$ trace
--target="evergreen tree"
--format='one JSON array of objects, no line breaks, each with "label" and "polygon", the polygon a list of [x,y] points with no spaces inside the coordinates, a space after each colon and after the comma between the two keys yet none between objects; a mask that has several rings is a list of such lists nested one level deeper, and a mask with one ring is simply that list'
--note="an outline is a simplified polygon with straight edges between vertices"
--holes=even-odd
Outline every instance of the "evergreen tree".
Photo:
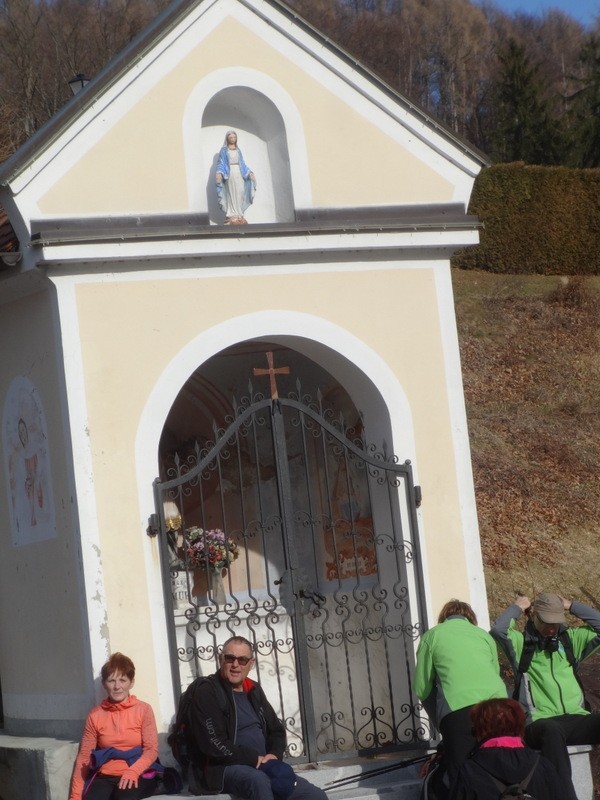
[{"label": "evergreen tree", "polygon": [[600,167],[600,38],[593,34],[582,48],[581,57],[582,77],[577,80],[581,87],[570,97],[572,126],[575,141],[570,153],[569,161],[572,166],[581,167]]},{"label": "evergreen tree", "polygon": [[492,106],[490,143],[492,158],[498,162],[522,161],[533,164],[560,164],[563,148],[560,127],[557,121],[552,118],[548,101],[544,97],[544,87],[538,67],[532,63],[525,48],[513,38],[509,38],[504,48],[498,52],[500,70],[498,79],[492,90]]}]

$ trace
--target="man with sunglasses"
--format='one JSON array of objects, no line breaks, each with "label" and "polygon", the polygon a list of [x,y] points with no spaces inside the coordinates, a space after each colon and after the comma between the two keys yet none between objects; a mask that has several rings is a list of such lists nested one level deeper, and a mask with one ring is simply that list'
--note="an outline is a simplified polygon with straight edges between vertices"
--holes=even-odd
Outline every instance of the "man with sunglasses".
[{"label": "man with sunglasses", "polygon": [[245,637],[233,636],[224,643],[220,657],[220,669],[201,682],[193,695],[190,713],[192,773],[194,779],[189,788],[199,794],[224,792],[250,800],[327,800],[324,791],[294,773],[291,767],[282,761],[286,744],[285,729],[258,683],[247,677],[255,663],[252,645]]}]

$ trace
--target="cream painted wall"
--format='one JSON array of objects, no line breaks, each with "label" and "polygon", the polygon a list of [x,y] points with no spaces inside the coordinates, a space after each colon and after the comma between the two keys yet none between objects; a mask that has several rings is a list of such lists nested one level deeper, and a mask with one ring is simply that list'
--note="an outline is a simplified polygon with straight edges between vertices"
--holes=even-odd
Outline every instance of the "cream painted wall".
[{"label": "cream painted wall", "polygon": [[[135,83],[126,90],[132,94],[130,110],[112,125],[109,111],[103,137],[55,182],[39,201],[41,213],[67,216],[83,214],[173,212],[190,210],[186,181],[183,140],[183,121],[185,105],[196,84],[214,70],[231,67],[231,53],[235,53],[241,77],[246,69],[261,71],[277,79],[296,104],[304,123],[314,206],[326,207],[436,202],[453,200],[453,185],[339,97],[304,71],[301,52],[290,45],[288,55],[284,55],[232,18],[226,18],[143,97],[135,98]],[[198,181],[204,186],[208,177],[198,174]],[[206,171],[212,164],[207,159]]]},{"label": "cream painted wall", "polygon": [[[425,497],[422,510],[434,606],[452,594],[468,596],[468,580],[465,562],[456,555],[464,550],[446,380],[433,269],[381,270],[367,272],[302,274],[213,277],[194,277],[143,282],[135,280],[79,284],[76,290],[101,548],[103,563],[111,566],[104,573],[111,649],[124,649],[140,663],[154,664],[143,552],[148,542],[139,523],[133,447],[140,417],[151,391],[164,368],[191,339],[222,320],[262,310],[282,309],[318,315],[345,329],[381,355],[399,379],[408,398],[414,418],[419,477]],[[138,675],[139,694],[152,702],[158,689],[148,669]],[[397,442],[396,450],[402,458],[402,442]],[[385,291],[373,290],[378,283]]]},{"label": "cream painted wall", "polygon": [[[69,462],[68,437],[65,431],[65,392],[56,334],[53,292],[43,291],[3,306],[0,315],[0,337],[5,344],[0,363],[0,410],[4,407],[8,387],[16,376],[26,376],[37,390],[45,414],[56,518],[56,536],[39,542],[17,547],[13,545],[10,526],[10,509],[2,450],[2,476],[0,480],[1,541],[0,552],[0,670],[5,715],[10,729],[11,719],[47,720],[46,733],[61,732],[61,720],[80,720],[89,704],[93,688],[89,680],[86,611],[82,600],[79,550],[75,518],[76,505],[72,485],[72,468]],[[36,724],[37,734],[44,733],[44,725]]]}]

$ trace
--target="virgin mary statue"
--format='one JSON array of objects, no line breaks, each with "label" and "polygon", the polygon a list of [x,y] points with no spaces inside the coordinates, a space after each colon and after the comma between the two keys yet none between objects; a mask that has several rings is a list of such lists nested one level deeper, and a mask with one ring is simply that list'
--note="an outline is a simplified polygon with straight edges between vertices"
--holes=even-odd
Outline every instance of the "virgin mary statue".
[{"label": "virgin mary statue", "polygon": [[244,212],[253,201],[256,188],[256,180],[254,174],[246,164],[241,151],[237,145],[237,135],[235,131],[231,130],[226,133],[224,144],[219,153],[215,175],[219,205],[226,217],[225,224],[247,224]]}]

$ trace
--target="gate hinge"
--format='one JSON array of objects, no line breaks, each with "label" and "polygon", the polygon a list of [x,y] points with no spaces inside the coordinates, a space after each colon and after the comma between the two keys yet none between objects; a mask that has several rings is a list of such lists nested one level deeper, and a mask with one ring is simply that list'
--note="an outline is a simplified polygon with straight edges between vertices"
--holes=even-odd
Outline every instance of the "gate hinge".
[{"label": "gate hinge", "polygon": [[154,513],[149,516],[148,522],[148,526],[146,530],[147,535],[151,537],[159,536],[160,528],[158,514]]},{"label": "gate hinge", "polygon": [[415,485],[414,488],[414,498],[416,507],[419,508],[422,502],[422,493],[421,486],[419,485]]}]

